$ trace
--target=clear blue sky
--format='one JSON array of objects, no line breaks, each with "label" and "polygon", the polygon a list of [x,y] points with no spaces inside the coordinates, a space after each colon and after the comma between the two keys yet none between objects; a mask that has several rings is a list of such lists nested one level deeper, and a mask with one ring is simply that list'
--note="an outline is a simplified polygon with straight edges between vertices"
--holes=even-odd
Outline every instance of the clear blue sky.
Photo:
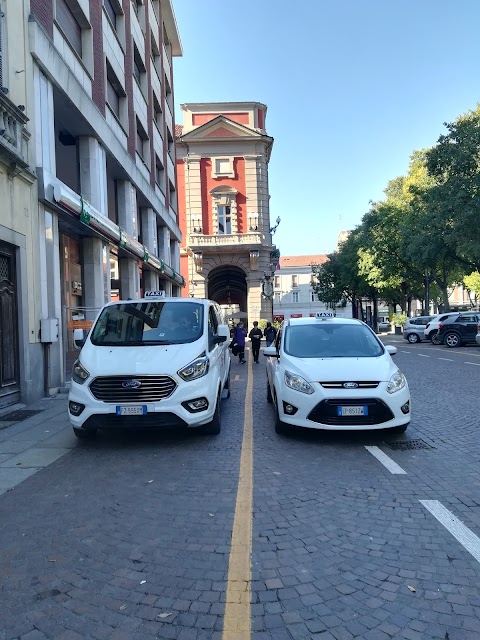
[{"label": "clear blue sky", "polygon": [[183,102],[257,100],[268,105],[267,132],[275,138],[270,166],[271,219],[282,218],[274,240],[283,255],[326,253],[334,249],[339,230],[355,228],[369,207],[369,201],[381,199],[388,181],[406,172],[412,151],[433,145],[444,130],[443,124],[474,107],[480,98],[480,0],[298,0],[294,2],[280,0],[172,0],[185,53],[174,65],[176,120],[182,122],[179,106]]}]

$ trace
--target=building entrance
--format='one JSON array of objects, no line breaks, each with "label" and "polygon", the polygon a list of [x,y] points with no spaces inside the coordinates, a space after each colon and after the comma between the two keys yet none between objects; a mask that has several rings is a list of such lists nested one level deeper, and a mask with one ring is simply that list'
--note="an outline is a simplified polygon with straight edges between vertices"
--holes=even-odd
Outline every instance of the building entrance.
[{"label": "building entrance", "polygon": [[0,408],[18,402],[20,398],[18,356],[18,331],[17,300],[15,258],[14,247],[0,242]]},{"label": "building entrance", "polygon": [[214,268],[208,275],[207,286],[207,297],[221,305],[227,315],[239,311],[247,312],[248,308],[247,303],[247,289],[246,274],[241,268],[230,265],[224,265]]}]

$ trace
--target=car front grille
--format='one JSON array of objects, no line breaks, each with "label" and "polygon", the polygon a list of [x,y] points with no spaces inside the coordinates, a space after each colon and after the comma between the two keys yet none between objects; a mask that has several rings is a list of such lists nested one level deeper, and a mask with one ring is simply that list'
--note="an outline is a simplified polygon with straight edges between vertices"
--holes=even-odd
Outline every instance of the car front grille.
[{"label": "car front grille", "polygon": [[[121,376],[99,377],[94,379],[90,385],[90,389],[94,397],[98,400],[111,403],[140,402],[156,402],[171,396],[177,385],[175,381],[169,376],[146,376]],[[132,383],[141,383],[137,388],[129,387]]]},{"label": "car front grille", "polygon": [[114,414],[91,415],[88,419],[82,426],[87,429],[106,429],[110,428],[115,429],[127,429],[131,428],[136,429],[155,429],[186,428],[188,425],[181,418],[170,412],[153,412],[140,416],[118,416]]},{"label": "car front grille", "polygon": [[[383,401],[373,398],[356,398],[354,399],[332,399],[324,400],[315,406],[307,417],[308,420],[319,423],[330,425],[356,425],[371,425],[383,423],[395,418],[392,412]],[[368,415],[364,416],[337,416],[337,408],[340,406],[368,406]]]},{"label": "car front grille", "polygon": [[358,385],[356,388],[361,389],[373,388],[377,388],[380,382],[366,381],[343,381],[341,382],[320,382],[321,386],[328,389],[344,389],[343,385],[348,383],[353,382]]}]

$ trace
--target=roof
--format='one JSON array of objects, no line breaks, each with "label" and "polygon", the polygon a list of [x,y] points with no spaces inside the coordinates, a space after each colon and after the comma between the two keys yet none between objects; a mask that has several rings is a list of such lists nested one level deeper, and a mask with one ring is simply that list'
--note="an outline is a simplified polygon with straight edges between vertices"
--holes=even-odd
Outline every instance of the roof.
[{"label": "roof", "polygon": [[302,325],[321,324],[325,322],[329,323],[342,324],[362,324],[360,320],[353,318],[348,318],[338,315],[335,317],[318,318],[312,317],[290,318],[286,319],[286,324],[295,325]]},{"label": "roof", "polygon": [[324,264],[328,260],[328,256],[325,254],[321,254],[317,255],[311,255],[289,256],[280,256],[280,268],[291,267],[311,266],[313,265]]},{"label": "roof", "polygon": [[184,126],[180,124],[176,124],[175,127],[175,138],[177,138],[181,136],[183,131]]}]

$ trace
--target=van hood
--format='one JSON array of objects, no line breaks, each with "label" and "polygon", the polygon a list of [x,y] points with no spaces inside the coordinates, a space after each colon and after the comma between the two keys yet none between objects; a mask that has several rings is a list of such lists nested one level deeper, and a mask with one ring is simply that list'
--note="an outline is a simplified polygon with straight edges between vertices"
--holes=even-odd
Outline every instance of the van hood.
[{"label": "van hood", "polygon": [[185,366],[201,354],[203,350],[200,340],[192,343],[169,345],[160,345],[128,347],[94,346],[89,342],[85,344],[80,353],[79,359],[82,364],[93,377],[121,375],[160,375],[164,374],[175,375],[179,369]]},{"label": "van hood", "polygon": [[350,358],[295,358],[286,356],[282,364],[284,368],[303,377],[309,382],[327,382],[368,381],[375,382],[388,381],[398,368],[393,362],[390,355],[386,353],[380,357]]}]

